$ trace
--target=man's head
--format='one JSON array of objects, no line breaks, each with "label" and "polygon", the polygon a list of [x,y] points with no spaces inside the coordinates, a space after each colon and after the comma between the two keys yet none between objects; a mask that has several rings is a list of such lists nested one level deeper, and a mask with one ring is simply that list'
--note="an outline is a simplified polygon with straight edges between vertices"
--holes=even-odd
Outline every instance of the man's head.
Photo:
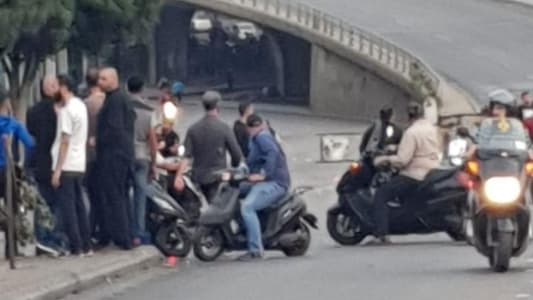
[{"label": "man's head", "polygon": [[392,121],[394,115],[394,111],[392,107],[387,105],[383,107],[382,107],[379,113],[380,115],[380,120],[383,122],[388,123]]},{"label": "man's head", "polygon": [[76,86],[73,79],[67,75],[63,74],[57,76],[58,83],[59,87],[59,93],[60,95],[62,100],[66,100],[68,97],[72,96],[74,90],[75,90]]},{"label": "man's head", "polygon": [[93,67],[88,70],[85,78],[87,86],[87,88],[91,89],[97,87],[98,87],[98,83],[100,70],[97,68]]},{"label": "man's head", "polygon": [[111,92],[116,90],[119,89],[119,79],[117,70],[114,68],[103,68],[99,73],[98,86],[105,92]]},{"label": "man's head", "polygon": [[264,126],[264,122],[260,116],[256,114],[251,114],[247,119],[246,123],[248,130],[248,132],[251,137],[255,137],[257,135],[263,130]]},{"label": "man's head", "polygon": [[52,75],[47,75],[42,79],[41,86],[41,93],[43,98],[47,98],[56,101],[59,95],[59,86],[58,81],[56,76]]},{"label": "man's head", "polygon": [[521,97],[522,103],[524,106],[532,106],[533,104],[533,99],[528,91],[525,91],[521,93]]},{"label": "man's head", "polygon": [[254,109],[253,105],[249,102],[244,102],[246,103],[241,103],[238,108],[240,116],[246,120],[250,115],[254,114]]},{"label": "man's head", "polygon": [[513,94],[507,90],[503,89],[499,89],[491,92],[488,97],[490,105],[491,112],[494,117],[498,117],[502,118],[507,116],[511,113],[511,109],[515,103],[515,98]]},{"label": "man's head", "polygon": [[203,106],[206,112],[211,113],[217,113],[219,109],[218,105],[222,98],[219,92],[213,91],[208,91],[206,92],[205,92],[202,98],[202,100]]},{"label": "man's head", "polygon": [[411,101],[408,103],[407,110],[408,118],[413,121],[424,117],[424,109],[422,104],[416,101]]},{"label": "man's head", "polygon": [[128,92],[131,94],[138,94],[142,93],[144,86],[144,80],[138,76],[133,76],[129,78],[127,84]]}]

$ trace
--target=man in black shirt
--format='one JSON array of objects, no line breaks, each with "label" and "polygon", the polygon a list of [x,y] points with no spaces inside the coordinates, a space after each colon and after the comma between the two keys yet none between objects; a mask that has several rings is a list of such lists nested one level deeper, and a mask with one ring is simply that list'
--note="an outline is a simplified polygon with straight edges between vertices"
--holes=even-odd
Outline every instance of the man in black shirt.
[{"label": "man in black shirt", "polygon": [[234,128],[233,128],[235,135],[240,147],[244,157],[248,157],[249,151],[249,145],[250,139],[248,131],[246,124],[248,117],[254,114],[254,108],[251,103],[247,102],[248,103],[243,103],[239,105],[239,109],[240,119],[236,120],[234,124]]},{"label": "man in black shirt", "polygon": [[222,122],[219,118],[219,112],[218,103],[221,99],[221,95],[217,92],[209,91],[203,95],[203,104],[206,114],[204,118],[190,127],[185,140],[186,157],[177,173],[175,183],[175,188],[179,191],[184,190],[183,173],[191,159],[192,163],[193,180],[199,184],[207,200],[211,201],[212,197],[216,194],[219,184],[214,172],[223,170],[227,168],[227,160],[226,153],[230,153],[232,166],[236,167],[243,161],[241,151],[234,135],[229,126]]},{"label": "man in black shirt", "polygon": [[99,77],[99,86],[107,95],[98,117],[96,139],[96,151],[98,167],[100,174],[102,188],[109,217],[109,222],[111,237],[115,244],[125,250],[131,249],[133,240],[131,236],[129,214],[129,200],[127,196],[127,182],[131,166],[134,160],[134,131],[135,113],[128,95],[119,90],[119,83],[117,71],[111,67],[101,70]]},{"label": "man in black shirt", "polygon": [[59,208],[58,203],[55,198],[54,190],[51,185],[52,163],[51,148],[56,136],[57,116],[54,107],[59,90],[58,82],[56,76],[47,76],[42,80],[41,87],[42,100],[32,107],[27,113],[27,127],[29,132],[33,137],[35,141],[35,148],[29,162],[29,168],[31,169],[37,184],[39,192],[47,203],[55,219],[55,227],[53,231],[49,232],[42,228],[36,227],[37,249],[54,255],[58,255],[57,251],[62,249],[65,242],[62,226],[62,219]]}]

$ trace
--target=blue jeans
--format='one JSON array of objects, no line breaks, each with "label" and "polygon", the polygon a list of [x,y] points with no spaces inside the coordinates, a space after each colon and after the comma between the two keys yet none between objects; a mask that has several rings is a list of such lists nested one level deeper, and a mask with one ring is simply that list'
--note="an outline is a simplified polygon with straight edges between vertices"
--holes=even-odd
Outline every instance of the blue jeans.
[{"label": "blue jeans", "polygon": [[146,225],[145,221],[146,207],[147,189],[148,185],[149,161],[143,160],[136,160],[133,167],[133,188],[134,190],[132,210],[131,214],[132,230],[132,237],[144,239],[146,236]]},{"label": "blue jeans", "polygon": [[241,214],[246,228],[248,245],[249,251],[253,253],[262,253],[264,249],[263,246],[260,224],[257,212],[263,209],[270,207],[278,201],[287,193],[287,189],[274,182],[261,182],[252,186],[250,191],[244,200],[241,205]]},{"label": "blue jeans", "polygon": [[[59,203],[55,195],[55,191],[49,182],[38,182],[37,185],[39,193],[45,200],[54,219],[55,223],[53,230],[48,230],[41,227],[35,221],[35,236],[37,241],[43,245],[55,248],[62,248],[66,247],[67,240],[63,226],[63,220]],[[35,217],[37,221],[40,217],[37,213]]]}]

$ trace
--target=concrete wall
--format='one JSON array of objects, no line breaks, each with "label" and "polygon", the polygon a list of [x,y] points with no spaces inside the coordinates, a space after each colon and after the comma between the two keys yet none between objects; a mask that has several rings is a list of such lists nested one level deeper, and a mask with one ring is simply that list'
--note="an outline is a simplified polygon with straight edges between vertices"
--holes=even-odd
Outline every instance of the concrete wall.
[{"label": "concrete wall", "polygon": [[312,49],[310,103],[312,110],[321,114],[335,116],[365,120],[374,119],[383,105],[388,104],[398,108],[397,113],[402,120],[403,108],[410,97],[398,87],[393,85],[370,71],[332,53],[319,46],[313,45]]}]

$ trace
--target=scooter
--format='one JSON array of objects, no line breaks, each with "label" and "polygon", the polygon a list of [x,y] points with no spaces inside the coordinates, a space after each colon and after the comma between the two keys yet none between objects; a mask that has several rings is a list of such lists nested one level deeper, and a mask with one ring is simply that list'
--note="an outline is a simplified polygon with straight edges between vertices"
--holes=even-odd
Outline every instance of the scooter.
[{"label": "scooter", "polygon": [[[214,198],[212,203],[207,210],[203,212],[199,220],[199,228],[195,236],[193,250],[196,257],[202,261],[208,262],[216,260],[224,251],[238,251],[247,249],[247,240],[240,213],[240,184],[248,179],[248,170],[242,167],[228,171],[228,180],[222,183],[217,194]],[[310,246],[311,236],[309,226],[317,229],[317,218],[306,211],[306,206],[300,196],[310,189],[300,187],[282,199],[274,206],[259,212],[259,217],[261,225],[263,242],[266,250],[281,250],[286,256],[301,256],[305,254]]]},{"label": "scooter", "polygon": [[[438,232],[446,232],[453,240],[464,240],[464,231],[462,213],[467,197],[467,190],[458,179],[459,169],[440,169],[432,171],[422,183],[419,188],[410,195],[408,199],[392,199],[388,202],[389,210],[389,221],[390,227],[389,231],[391,235],[419,234],[426,234]],[[376,190],[382,185],[388,182],[398,171],[389,166],[377,168],[369,186],[354,190],[346,187],[351,183],[350,179],[358,174],[361,170],[361,164],[353,163],[340,181],[337,190],[339,194],[338,203],[328,210],[327,219],[327,228],[330,235],[335,241],[342,245],[356,245],[362,242],[367,236],[372,235],[375,227],[372,215],[373,198]]]},{"label": "scooter", "polygon": [[151,234],[154,245],[166,256],[186,257],[190,252],[192,245],[192,240],[190,226],[190,218],[185,211],[166,191],[157,181],[153,181],[148,187],[147,192],[147,200],[146,222],[148,231]]},{"label": "scooter", "polygon": [[[519,256],[525,252],[529,243],[530,225],[530,213],[531,197],[526,196],[530,191],[530,184],[533,173],[533,163],[528,161],[528,153],[524,150],[483,150],[479,149],[476,154],[475,159],[468,161],[465,166],[466,172],[469,176],[470,198],[470,210],[473,222],[473,237],[474,245],[478,252],[487,257],[491,268],[497,272],[506,272],[509,268],[511,258]],[[526,149],[525,143],[522,149]]]}]

